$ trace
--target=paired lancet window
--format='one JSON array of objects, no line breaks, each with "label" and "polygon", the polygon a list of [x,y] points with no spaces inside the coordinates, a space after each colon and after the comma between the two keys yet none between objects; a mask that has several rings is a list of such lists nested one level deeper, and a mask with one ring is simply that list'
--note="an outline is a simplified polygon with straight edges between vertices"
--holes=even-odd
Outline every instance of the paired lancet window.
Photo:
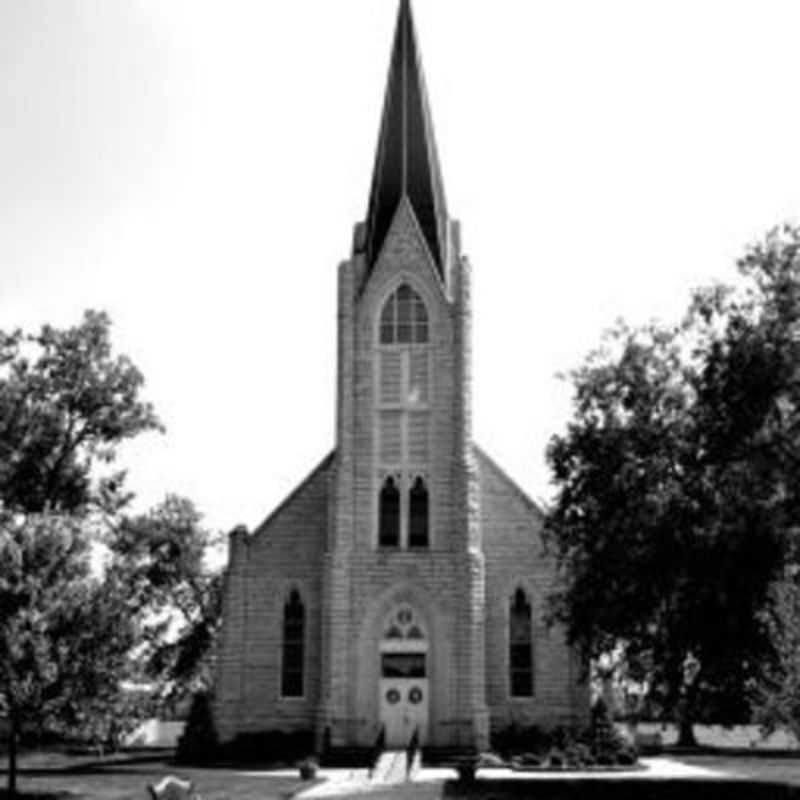
[{"label": "paired lancet window", "polygon": [[286,697],[304,697],[304,648],[305,626],[305,608],[297,590],[292,590],[283,608],[283,629],[281,679],[281,696]]},{"label": "paired lancet window", "polygon": [[430,503],[429,482],[430,460],[430,322],[424,301],[410,285],[404,283],[387,299],[381,311],[378,331],[376,410],[377,515],[377,542],[379,547],[424,548],[430,545]]},{"label": "paired lancet window", "polygon": [[534,673],[531,605],[524,591],[520,588],[515,592],[510,604],[509,613],[509,684],[511,697],[532,697],[534,692]]}]

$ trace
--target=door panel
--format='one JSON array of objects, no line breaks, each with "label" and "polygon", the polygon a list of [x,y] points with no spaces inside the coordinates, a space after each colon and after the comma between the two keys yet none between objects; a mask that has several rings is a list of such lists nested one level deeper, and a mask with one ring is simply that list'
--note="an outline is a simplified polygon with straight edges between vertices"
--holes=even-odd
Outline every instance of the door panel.
[{"label": "door panel", "polygon": [[386,732],[386,748],[401,749],[407,746],[415,730],[419,730],[419,743],[423,744],[427,737],[428,713],[428,680],[424,678],[381,678],[380,683],[380,708],[381,720]]}]

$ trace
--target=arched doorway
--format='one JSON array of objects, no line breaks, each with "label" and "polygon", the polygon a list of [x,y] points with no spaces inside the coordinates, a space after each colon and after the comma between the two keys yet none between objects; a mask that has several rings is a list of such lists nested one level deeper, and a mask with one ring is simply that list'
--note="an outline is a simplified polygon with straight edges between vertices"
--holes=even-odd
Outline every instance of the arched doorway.
[{"label": "arched doorway", "polygon": [[386,617],[379,648],[380,666],[379,693],[380,720],[385,730],[387,748],[405,748],[416,730],[421,745],[427,738],[429,707],[429,642],[426,630],[417,612],[408,604],[400,604]]}]

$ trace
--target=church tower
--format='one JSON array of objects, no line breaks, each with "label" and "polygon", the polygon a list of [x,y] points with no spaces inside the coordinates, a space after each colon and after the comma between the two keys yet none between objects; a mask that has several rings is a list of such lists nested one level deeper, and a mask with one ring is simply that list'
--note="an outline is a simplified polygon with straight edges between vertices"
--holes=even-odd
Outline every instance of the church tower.
[{"label": "church tower", "polygon": [[[341,265],[339,274],[338,391],[335,503],[326,573],[327,629],[324,633],[328,682],[324,716],[334,744],[358,739],[361,718],[385,725],[388,739],[401,746],[418,726],[424,741],[447,743],[487,742],[488,726],[484,692],[484,574],[476,471],[472,449],[470,395],[470,318],[469,265],[460,252],[458,225],[448,214],[410,3],[402,0],[397,22],[366,222],[356,227],[352,257]],[[389,637],[399,618],[411,615],[427,635],[415,641]]]}]

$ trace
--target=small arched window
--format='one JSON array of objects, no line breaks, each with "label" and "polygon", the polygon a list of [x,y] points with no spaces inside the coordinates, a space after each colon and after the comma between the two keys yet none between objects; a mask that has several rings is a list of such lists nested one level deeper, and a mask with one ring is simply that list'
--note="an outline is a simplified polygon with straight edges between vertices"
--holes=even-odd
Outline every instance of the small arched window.
[{"label": "small arched window", "polygon": [[285,697],[302,697],[304,693],[304,677],[303,673],[304,655],[305,608],[297,590],[293,590],[283,608],[283,639],[281,685],[281,695]]},{"label": "small arched window", "polygon": [[532,697],[534,688],[532,622],[531,606],[524,591],[520,588],[515,593],[510,605],[509,622],[509,677],[510,693],[512,697]]},{"label": "small arched window", "polygon": [[418,344],[429,343],[429,328],[427,312],[423,299],[407,284],[402,284],[387,300],[382,310],[380,324],[380,344]]},{"label": "small arched window", "polygon": [[398,547],[400,543],[400,505],[401,495],[394,478],[390,476],[386,478],[380,490],[379,503],[379,546],[384,547]]},{"label": "small arched window", "polygon": [[428,490],[423,477],[417,477],[414,481],[409,493],[409,547],[427,547],[429,542],[429,509]]}]

